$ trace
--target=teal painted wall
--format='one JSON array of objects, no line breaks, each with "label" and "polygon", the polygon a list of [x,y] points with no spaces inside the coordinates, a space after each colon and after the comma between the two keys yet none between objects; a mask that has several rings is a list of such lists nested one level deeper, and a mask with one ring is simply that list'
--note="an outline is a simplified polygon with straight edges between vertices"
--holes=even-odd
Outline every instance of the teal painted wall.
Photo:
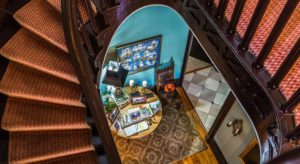
[{"label": "teal painted wall", "polygon": [[[161,50],[160,63],[168,61],[172,56],[175,63],[175,78],[180,78],[183,63],[187,40],[188,36],[189,28],[182,17],[175,11],[165,6],[159,5],[153,6],[148,6],[137,11],[126,19],[121,25],[116,32],[113,37],[109,46],[109,50],[106,59],[107,60],[116,58],[116,48],[117,46],[140,40],[159,35],[162,35],[162,45]],[[128,83],[128,81],[132,79],[140,83],[143,80],[147,80],[150,85],[155,85],[155,79],[154,68],[145,71],[133,74],[128,76],[126,80],[126,86]],[[105,89],[106,86],[104,84],[100,84],[100,89]],[[104,68],[102,73],[101,82],[106,69]]]}]

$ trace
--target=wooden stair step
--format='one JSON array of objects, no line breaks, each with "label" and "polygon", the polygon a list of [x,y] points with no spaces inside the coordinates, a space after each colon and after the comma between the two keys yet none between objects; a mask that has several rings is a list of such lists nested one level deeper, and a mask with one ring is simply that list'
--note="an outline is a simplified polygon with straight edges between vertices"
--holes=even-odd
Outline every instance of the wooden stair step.
[{"label": "wooden stair step", "polygon": [[10,60],[27,66],[32,68],[69,81],[79,84],[79,81],[75,72],[70,58],[67,53],[58,49],[43,39],[35,35],[29,31],[23,28],[21,28],[0,50],[0,54]]},{"label": "wooden stair step", "polygon": [[57,104],[74,106],[81,107],[86,107],[80,100],[81,96],[81,89],[79,85],[60,79],[38,71],[32,69],[14,62],[10,62],[4,75],[0,83],[0,92],[9,96],[14,97],[40,101]]},{"label": "wooden stair step", "polygon": [[56,163],[63,164],[70,164],[68,163],[77,164],[83,164],[81,163],[88,164],[97,164],[98,162],[97,157],[95,151],[87,151],[89,152],[85,152],[71,155],[49,160],[37,162],[37,163],[42,164],[58,164]]},{"label": "wooden stair step", "polygon": [[90,152],[85,152],[77,154],[66,156],[63,157],[50,160],[38,162],[40,164],[58,164],[56,163],[63,164],[84,164],[96,164],[98,163],[97,158],[95,151],[88,151]]},{"label": "wooden stair step", "polygon": [[73,130],[51,131],[24,132],[10,132],[9,135],[10,138],[9,143],[9,161],[12,163],[30,163],[37,162],[59,158],[85,152],[89,152],[94,150],[91,141],[91,129],[83,129],[81,130]]},{"label": "wooden stair step", "polygon": [[54,9],[60,12],[61,12],[61,0],[46,0]]},{"label": "wooden stair step", "polygon": [[64,36],[63,25],[63,23],[61,15],[51,6],[43,0],[32,0],[14,14],[14,17],[16,21],[29,30],[38,35],[52,44],[56,46],[62,50],[66,52],[68,52]]},{"label": "wooden stair step", "polygon": [[86,122],[86,110],[85,108],[66,106],[59,105],[29,100],[9,97],[6,103],[4,116],[3,116],[1,125],[2,129],[12,132],[13,131],[33,131],[56,130],[79,129],[83,129],[90,128]]}]

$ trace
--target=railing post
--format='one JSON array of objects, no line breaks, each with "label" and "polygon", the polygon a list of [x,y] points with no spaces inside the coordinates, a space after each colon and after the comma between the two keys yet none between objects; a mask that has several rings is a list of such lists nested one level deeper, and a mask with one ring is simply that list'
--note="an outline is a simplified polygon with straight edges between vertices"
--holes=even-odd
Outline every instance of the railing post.
[{"label": "railing post", "polygon": [[213,4],[213,0],[207,0],[206,3],[206,5],[211,6]]},{"label": "railing post", "polygon": [[251,19],[244,36],[240,45],[239,44],[239,49],[243,51],[247,50],[252,39],[258,27],[265,12],[270,1],[271,0],[259,0],[259,1]]},{"label": "railing post", "polygon": [[93,29],[94,33],[97,34],[100,32],[96,22],[94,12],[91,5],[91,1],[89,0],[84,0],[84,5],[87,11],[89,18],[90,21]]},{"label": "railing post", "polygon": [[293,141],[299,140],[300,138],[300,125],[297,126],[285,136],[288,140]]},{"label": "railing post", "polygon": [[220,0],[218,6],[217,13],[216,14],[216,18],[219,20],[223,18],[225,13],[226,7],[227,9],[228,1],[229,0]]},{"label": "railing post", "polygon": [[273,89],[277,88],[280,83],[289,71],[293,66],[295,62],[296,62],[300,55],[300,39],[298,39],[296,43],[292,49],[289,54],[279,68],[275,74],[272,78],[268,83],[268,86]]},{"label": "railing post", "polygon": [[283,104],[281,109],[285,112],[292,112],[293,110],[300,101],[300,87],[289,100],[284,104]]},{"label": "railing post", "polygon": [[228,30],[227,28],[227,33],[232,34],[236,32],[236,27],[238,23],[243,10],[246,2],[246,0],[237,0],[232,16],[231,21],[230,19]]},{"label": "railing post", "polygon": [[256,69],[259,69],[263,67],[263,64],[273,47],[281,33],[287,23],[289,19],[296,7],[299,1],[300,0],[288,0],[288,1],[286,4],[274,26],[271,32],[258,56],[252,66]]}]

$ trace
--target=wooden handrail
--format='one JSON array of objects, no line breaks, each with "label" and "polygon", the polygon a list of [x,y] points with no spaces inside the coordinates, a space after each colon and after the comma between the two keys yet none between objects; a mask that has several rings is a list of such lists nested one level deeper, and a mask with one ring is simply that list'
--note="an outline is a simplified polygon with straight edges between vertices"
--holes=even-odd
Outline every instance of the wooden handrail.
[{"label": "wooden handrail", "polygon": [[92,115],[98,132],[100,137],[103,142],[103,146],[105,150],[109,163],[117,164],[121,163],[121,161],[109,127],[103,108],[103,106],[97,87],[95,87],[94,73],[91,69],[91,65],[88,58],[89,54],[85,51],[83,46],[81,42],[80,32],[78,29],[79,25],[78,22],[78,18],[76,14],[77,8],[77,0],[62,0],[62,12],[64,23],[64,31],[67,45],[72,62],[76,73],[80,82],[80,84],[88,106]]}]

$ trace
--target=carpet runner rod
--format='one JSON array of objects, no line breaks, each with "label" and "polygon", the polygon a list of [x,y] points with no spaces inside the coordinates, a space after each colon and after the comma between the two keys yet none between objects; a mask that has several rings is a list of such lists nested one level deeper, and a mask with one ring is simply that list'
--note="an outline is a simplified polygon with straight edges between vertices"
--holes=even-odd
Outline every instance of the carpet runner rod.
[{"label": "carpet runner rod", "polygon": [[62,22],[62,18],[59,12],[58,12],[51,6],[43,0],[32,0],[22,8],[15,13],[14,16],[15,20],[25,28],[26,28],[57,47],[66,52],[68,52],[67,47],[65,41]]},{"label": "carpet runner rod", "polygon": [[39,37],[27,30],[22,28],[0,49],[0,54],[6,58],[12,61],[25,65],[29,67],[54,76],[71,82],[79,84],[77,76],[73,68],[71,60],[67,53],[58,49],[43,39]]},{"label": "carpet runner rod", "polygon": [[42,131],[59,130],[82,129],[88,129],[89,127],[86,122],[86,110],[85,108],[66,106],[59,105],[40,102],[28,100],[9,97],[6,103],[4,116],[3,116],[1,125],[2,129],[12,132],[16,131],[20,132],[21,131]]},{"label": "carpet runner rod", "polygon": [[80,100],[81,96],[81,90],[79,85],[65,81],[61,79],[48,75],[43,73],[18,64],[14,62],[10,62],[4,75],[0,83],[0,92],[11,97],[15,97],[51,103],[65,105],[81,107],[86,107]]},{"label": "carpet runner rod", "polygon": [[66,156],[73,155],[80,153],[89,152],[95,150],[92,146],[91,139],[91,133],[90,129],[85,129],[81,130],[71,130],[57,131],[35,132],[10,132],[9,137],[10,135],[9,150],[9,161],[12,163],[30,163],[37,162],[59,158]]}]

